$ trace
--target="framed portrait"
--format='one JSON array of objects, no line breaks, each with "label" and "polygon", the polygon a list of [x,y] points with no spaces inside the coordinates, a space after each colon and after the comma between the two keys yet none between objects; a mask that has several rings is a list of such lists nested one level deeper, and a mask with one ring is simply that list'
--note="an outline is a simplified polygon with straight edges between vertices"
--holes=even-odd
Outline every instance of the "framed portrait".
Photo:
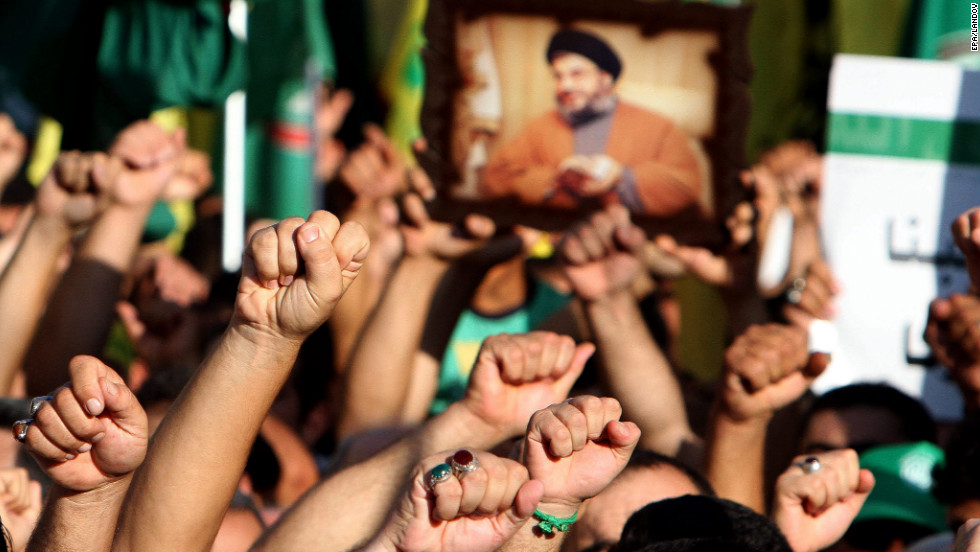
[{"label": "framed portrait", "polygon": [[431,149],[420,161],[439,189],[436,214],[453,220],[471,212],[487,213],[501,224],[520,223],[544,229],[560,229],[609,202],[623,203],[647,229],[705,237],[718,226],[704,223],[724,216],[741,198],[737,172],[744,167],[744,145],[749,113],[748,83],[752,70],[747,51],[746,36],[751,9],[689,2],[626,0],[430,0],[426,28],[426,93],[422,114],[422,129]]}]

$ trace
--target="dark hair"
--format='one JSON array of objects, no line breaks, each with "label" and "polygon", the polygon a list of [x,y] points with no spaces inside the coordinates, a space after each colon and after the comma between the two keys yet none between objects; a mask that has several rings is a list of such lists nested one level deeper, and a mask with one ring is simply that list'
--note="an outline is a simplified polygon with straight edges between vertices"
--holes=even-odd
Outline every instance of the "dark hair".
[{"label": "dark hair", "polygon": [[791,552],[789,545],[776,525],[769,519],[740,504],[720,498],[695,495],[688,495],[681,497],[667,499],[649,504],[632,515],[624,527],[620,541],[609,552],[628,552],[747,551]]},{"label": "dark hair", "polygon": [[935,529],[912,522],[892,519],[876,519],[856,522],[848,528],[842,539],[850,546],[857,549],[871,551],[887,551],[896,538],[907,545],[935,533]]},{"label": "dark hair", "polygon": [[933,493],[937,500],[950,506],[971,499],[980,499],[980,473],[976,470],[980,464],[980,413],[973,413],[960,422],[954,429],[950,436],[945,449],[945,465],[937,465],[934,469],[934,482]]},{"label": "dark hair", "polygon": [[136,398],[143,408],[148,409],[158,403],[171,403],[175,401],[192,377],[195,368],[183,365],[174,364],[159,367],[150,371],[149,375],[136,392]]},{"label": "dark hair", "polygon": [[637,449],[633,453],[624,471],[649,467],[655,468],[666,465],[676,469],[689,479],[692,484],[698,489],[699,494],[706,496],[715,497],[716,493],[710,483],[702,474],[672,457],[661,454],[650,450],[642,449]]},{"label": "dark hair", "polygon": [[804,427],[816,413],[828,410],[841,410],[853,407],[872,407],[884,409],[892,414],[899,420],[904,438],[909,442],[926,441],[933,443],[937,442],[936,424],[932,417],[918,400],[885,383],[858,383],[834,389],[816,398],[804,418]]}]

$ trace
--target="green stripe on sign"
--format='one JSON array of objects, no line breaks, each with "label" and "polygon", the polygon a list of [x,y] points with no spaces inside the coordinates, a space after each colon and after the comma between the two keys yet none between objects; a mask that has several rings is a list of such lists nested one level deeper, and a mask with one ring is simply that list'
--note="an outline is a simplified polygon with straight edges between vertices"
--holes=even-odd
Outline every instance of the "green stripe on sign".
[{"label": "green stripe on sign", "polygon": [[946,121],[857,114],[833,113],[829,116],[828,152],[886,156],[944,161],[960,164],[980,164],[980,122]]}]

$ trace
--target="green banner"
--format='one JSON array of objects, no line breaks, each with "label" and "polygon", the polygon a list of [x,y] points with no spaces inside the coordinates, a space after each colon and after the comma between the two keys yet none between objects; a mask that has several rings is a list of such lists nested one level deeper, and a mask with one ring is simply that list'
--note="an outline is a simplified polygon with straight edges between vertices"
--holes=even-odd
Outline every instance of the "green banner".
[{"label": "green banner", "polygon": [[935,160],[959,164],[980,164],[980,121],[946,121],[860,114],[832,113],[829,118],[827,152]]}]

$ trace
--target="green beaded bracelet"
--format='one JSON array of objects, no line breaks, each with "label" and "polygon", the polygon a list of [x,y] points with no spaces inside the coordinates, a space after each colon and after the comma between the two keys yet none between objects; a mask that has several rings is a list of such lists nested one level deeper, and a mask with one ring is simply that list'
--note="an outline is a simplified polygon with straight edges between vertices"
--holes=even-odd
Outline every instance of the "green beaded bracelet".
[{"label": "green beaded bracelet", "polygon": [[544,513],[539,510],[535,510],[533,516],[540,521],[537,526],[543,533],[552,534],[556,531],[563,532],[567,532],[570,528],[577,520],[577,511],[573,515],[567,518],[560,518]]}]

